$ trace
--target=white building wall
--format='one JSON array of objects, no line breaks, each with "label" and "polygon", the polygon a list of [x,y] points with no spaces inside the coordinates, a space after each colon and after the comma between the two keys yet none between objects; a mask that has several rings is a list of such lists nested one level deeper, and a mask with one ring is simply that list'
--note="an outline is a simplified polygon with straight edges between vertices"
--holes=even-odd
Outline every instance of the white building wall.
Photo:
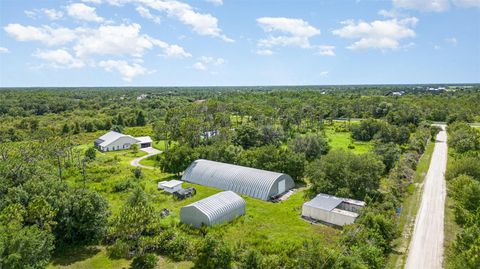
[{"label": "white building wall", "polygon": [[347,215],[340,212],[336,212],[335,209],[332,211],[328,211],[318,208],[307,205],[304,204],[302,208],[302,216],[317,220],[328,223],[336,225],[341,226],[353,223],[357,217],[350,214]]},{"label": "white building wall", "polygon": [[172,188],[165,187],[163,188],[164,190],[165,191],[169,193],[173,193],[181,189],[182,187],[181,183],[180,185],[176,186]]},{"label": "white building wall", "polygon": [[132,146],[130,145],[137,143],[137,140],[131,137],[125,136],[126,137],[121,137],[114,141],[108,145],[104,147],[103,146],[103,151],[108,151],[119,150],[128,149]]}]

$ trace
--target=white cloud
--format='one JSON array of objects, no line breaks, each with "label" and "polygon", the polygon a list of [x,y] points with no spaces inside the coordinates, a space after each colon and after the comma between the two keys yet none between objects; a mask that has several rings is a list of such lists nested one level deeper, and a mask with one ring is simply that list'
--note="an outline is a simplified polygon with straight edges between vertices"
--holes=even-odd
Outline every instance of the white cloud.
[{"label": "white cloud", "polygon": [[323,71],[318,74],[322,77],[324,77],[328,76],[329,72],[327,71]]},{"label": "white cloud", "polygon": [[207,70],[206,66],[202,63],[201,62],[197,62],[193,64],[193,68],[199,70],[203,71]]},{"label": "white cloud", "polygon": [[36,13],[35,11],[31,10],[25,10],[24,12],[26,16],[32,19],[35,19],[37,14]]},{"label": "white cloud", "polygon": [[13,23],[15,24],[9,24],[3,28],[5,31],[19,41],[38,41],[51,46],[56,45],[62,45],[69,42],[73,41],[76,37],[75,31],[68,28],[61,27],[57,28],[53,28],[48,26],[37,27],[31,26],[22,26],[24,25]]},{"label": "white cloud", "polygon": [[317,46],[318,51],[317,54],[324,56],[335,56],[335,51],[334,53],[335,46],[327,45],[321,45]]},{"label": "white cloud", "polygon": [[309,39],[312,37],[320,34],[320,30],[312,26],[307,22],[301,19],[288,18],[282,17],[263,17],[257,19],[257,22],[264,31],[268,33],[280,33],[276,36],[272,35],[264,39],[258,40],[258,46],[266,48],[270,48],[276,46],[294,46],[304,48],[309,48],[311,47]]},{"label": "white cloud", "polygon": [[453,2],[456,6],[463,7],[480,7],[480,0],[453,0]]},{"label": "white cloud", "polygon": [[445,42],[450,44],[451,45],[456,46],[458,44],[458,40],[454,37],[450,37],[452,38],[447,38],[446,37]]},{"label": "white cloud", "polygon": [[108,60],[104,61],[101,61],[97,64],[101,67],[110,72],[115,70],[121,74],[124,81],[131,82],[133,78],[140,75],[144,75],[148,73],[149,73],[147,69],[139,64],[137,63],[130,64],[127,62],[123,60]]},{"label": "white cloud", "polygon": [[97,22],[102,22],[105,20],[104,19],[96,14],[96,8],[88,6],[82,3],[75,3],[67,6],[67,11],[68,15],[74,18],[81,20]]},{"label": "white cloud", "polygon": [[147,6],[152,9],[165,12],[170,16],[179,19],[183,23],[192,27],[193,31],[201,35],[216,37],[220,38],[227,42],[231,42],[235,41],[222,34],[221,30],[218,26],[218,19],[210,14],[196,12],[193,7],[188,4],[179,1],[171,0],[135,0],[138,2]]},{"label": "white cloud", "polygon": [[82,2],[96,4],[101,4],[102,2],[102,0],[81,0]]},{"label": "white cloud", "polygon": [[271,50],[267,49],[259,49],[258,51],[257,49],[255,53],[262,56],[270,56],[274,54],[275,53]]},{"label": "white cloud", "polygon": [[86,65],[82,61],[73,57],[69,52],[64,49],[59,49],[55,50],[49,50],[43,51],[39,50],[33,54],[33,56],[51,63],[51,66],[58,68],[80,68]]},{"label": "white cloud", "polygon": [[441,12],[446,10],[449,9],[450,3],[449,5],[449,0],[393,0],[393,3],[394,7],[398,8],[411,9],[423,11],[428,11]]},{"label": "white cloud", "polygon": [[205,56],[202,56],[198,58],[200,61],[206,64],[221,65],[225,63],[225,60],[222,58],[217,58]]},{"label": "white cloud", "polygon": [[162,49],[165,56],[175,58],[191,57],[191,54],[187,52],[181,47],[177,45],[171,45],[165,42],[140,33],[141,25],[133,23],[135,24],[125,25],[123,24],[115,26],[101,26],[97,29],[79,29],[79,39],[74,47],[77,56],[82,57],[86,57],[90,55],[129,55],[135,57],[142,57],[145,51],[157,46]]},{"label": "white cloud", "polygon": [[62,18],[63,18],[63,12],[55,9],[51,9],[41,8],[43,9],[26,10],[23,12],[27,15],[26,16],[32,19],[36,19],[38,15],[45,15],[48,19],[53,20],[58,20]]},{"label": "white cloud", "polygon": [[203,56],[199,57],[197,62],[193,64],[193,68],[198,70],[205,71],[210,67],[214,66],[218,66],[222,65],[226,63],[225,59],[221,58],[217,58],[206,56]]},{"label": "white cloud", "polygon": [[396,49],[401,48],[400,40],[407,38],[415,37],[415,32],[410,28],[416,25],[418,19],[414,17],[410,17],[402,19],[378,20],[371,22],[360,21],[356,22],[352,20],[342,22],[343,27],[332,31],[333,34],[344,38],[359,39],[346,48],[353,50],[370,49],[370,48],[383,50],[388,49]]},{"label": "white cloud", "polygon": [[150,12],[150,10],[142,6],[138,6],[136,9],[137,12],[143,17],[151,20],[158,24],[160,24],[161,20],[159,16],[152,15]]},{"label": "white cloud", "polygon": [[1,54],[5,53],[9,53],[10,51],[9,52],[8,48],[2,47],[0,47],[0,52]]},{"label": "white cloud", "polygon": [[164,56],[168,58],[187,58],[192,56],[191,54],[187,52],[181,47],[177,45],[170,45],[166,44],[165,46],[159,46],[164,49],[163,50],[164,54],[161,56]]},{"label": "white cloud", "polygon": [[205,1],[213,4],[216,6],[220,6],[223,5],[223,0],[207,0]]},{"label": "white cloud", "polygon": [[[69,53],[67,49],[63,47],[57,50],[37,51],[34,56],[49,62],[51,66],[75,68],[84,66],[86,62],[94,64],[99,56],[132,57],[133,64],[129,64],[125,61],[117,61],[113,60],[103,61],[102,67],[111,70],[116,70],[123,75],[124,80],[131,80],[133,77],[147,72],[142,66],[138,64],[147,50],[151,50],[157,47],[161,49],[163,56],[171,58],[182,58],[191,57],[192,55],[179,46],[174,44],[169,44],[163,41],[149,36],[140,32],[141,26],[138,24],[134,24],[106,25],[102,25],[96,28],[80,27],[72,29],[59,27],[60,28],[54,28],[47,26],[36,27],[32,26],[25,26],[18,24],[10,24],[4,27],[5,31],[19,41],[37,41],[45,44],[49,46],[59,46],[70,45],[70,48],[75,52],[74,55]],[[118,62],[120,66],[115,68],[111,65],[115,62]]]},{"label": "white cloud", "polygon": [[63,12],[59,11],[55,9],[42,9],[42,11],[49,19],[54,20],[58,20],[62,18],[63,16]]}]

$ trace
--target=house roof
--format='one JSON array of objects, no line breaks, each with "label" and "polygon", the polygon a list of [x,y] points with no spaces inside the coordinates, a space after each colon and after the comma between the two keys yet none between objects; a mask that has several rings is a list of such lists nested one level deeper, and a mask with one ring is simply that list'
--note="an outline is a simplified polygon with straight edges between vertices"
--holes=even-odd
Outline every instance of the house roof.
[{"label": "house roof", "polygon": [[150,136],[143,136],[139,137],[135,137],[135,139],[139,140],[139,143],[152,143],[152,140]]},{"label": "house roof", "polygon": [[305,203],[305,205],[321,209],[328,211],[331,211],[341,204],[343,202],[354,204],[361,206],[365,206],[365,202],[356,200],[338,197],[331,195],[320,193],[313,199]]},{"label": "house roof", "polygon": [[122,134],[114,131],[111,131],[103,135],[96,140],[94,141],[97,143],[101,146],[104,147],[110,144],[116,140],[122,137],[129,137],[135,140],[139,140],[129,135]]},{"label": "house roof", "polygon": [[184,181],[174,180],[169,180],[171,181],[167,181],[161,184],[164,188],[173,188],[177,186],[182,184],[183,182]]}]

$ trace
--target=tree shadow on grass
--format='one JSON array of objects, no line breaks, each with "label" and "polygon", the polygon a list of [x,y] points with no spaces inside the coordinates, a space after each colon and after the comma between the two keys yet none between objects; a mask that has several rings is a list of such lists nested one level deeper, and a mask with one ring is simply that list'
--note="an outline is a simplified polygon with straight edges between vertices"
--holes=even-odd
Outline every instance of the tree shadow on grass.
[{"label": "tree shadow on grass", "polygon": [[52,258],[52,265],[58,265],[65,266],[81,261],[85,260],[94,256],[101,251],[100,247],[96,246],[73,246],[71,247],[61,247],[56,250]]}]

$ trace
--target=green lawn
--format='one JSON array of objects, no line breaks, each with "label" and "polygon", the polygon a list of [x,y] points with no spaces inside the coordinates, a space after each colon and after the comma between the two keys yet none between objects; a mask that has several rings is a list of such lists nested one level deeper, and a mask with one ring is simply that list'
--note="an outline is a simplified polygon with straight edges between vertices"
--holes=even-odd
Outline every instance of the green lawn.
[{"label": "green lawn", "polygon": [[402,236],[395,240],[394,244],[396,245],[395,252],[391,254],[388,260],[386,268],[403,268],[404,266],[407,251],[413,229],[417,211],[421,201],[421,197],[423,186],[423,181],[428,171],[435,144],[434,142],[429,142],[425,151],[418,162],[416,171],[414,177],[414,184],[411,184],[408,188],[408,193],[404,199],[398,225],[402,232]]},{"label": "green lawn", "polygon": [[[329,140],[329,143],[332,149],[342,149],[353,152],[357,154],[362,154],[366,153],[371,150],[373,146],[371,142],[367,142],[355,141],[351,136],[350,132],[336,132],[332,126],[328,126],[325,131],[326,136]],[[354,148],[349,148],[349,144],[352,147]]]}]

